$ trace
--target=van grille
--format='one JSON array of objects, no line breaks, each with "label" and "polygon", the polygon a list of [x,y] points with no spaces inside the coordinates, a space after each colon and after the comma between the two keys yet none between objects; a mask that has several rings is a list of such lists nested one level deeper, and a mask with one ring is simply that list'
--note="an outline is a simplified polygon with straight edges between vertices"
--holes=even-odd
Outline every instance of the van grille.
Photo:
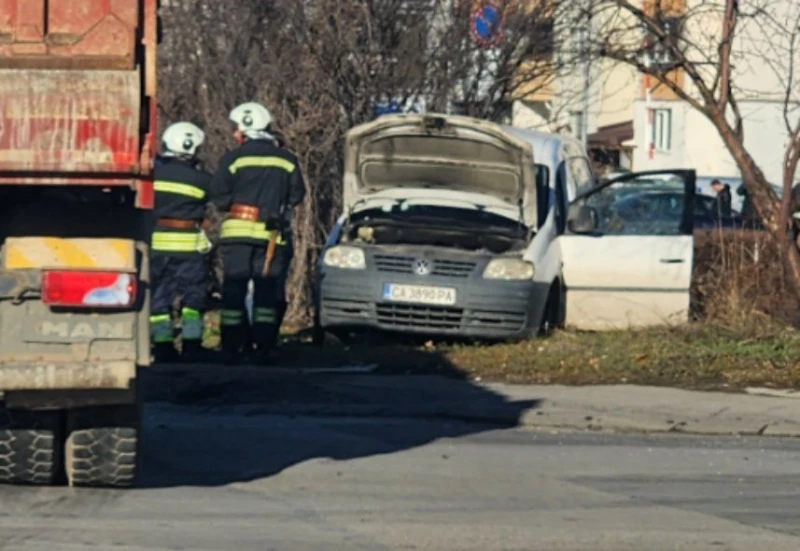
[{"label": "van grille", "polygon": [[385,327],[398,328],[408,328],[438,330],[457,330],[461,328],[463,313],[463,309],[458,308],[427,306],[384,303],[378,303],[377,308],[378,323]]},{"label": "van grille", "polygon": [[[432,259],[432,270],[431,275],[435,276],[457,278],[466,278],[470,276],[477,266],[477,262],[471,261],[450,260],[444,259]],[[414,274],[414,264],[418,258],[411,256],[389,255],[378,254],[373,257],[378,271],[386,273],[407,274]]]}]

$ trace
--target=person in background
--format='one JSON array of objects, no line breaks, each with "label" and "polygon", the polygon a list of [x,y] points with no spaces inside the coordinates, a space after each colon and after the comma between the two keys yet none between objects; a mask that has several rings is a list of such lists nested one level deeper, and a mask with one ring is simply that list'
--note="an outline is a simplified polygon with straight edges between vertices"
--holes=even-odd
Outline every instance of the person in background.
[{"label": "person in background", "polygon": [[716,179],[711,182],[711,187],[716,194],[716,213],[719,219],[729,219],[732,215],[732,197],[729,184],[723,184],[720,180]]},{"label": "person in background", "polygon": [[178,299],[181,304],[181,331],[182,343],[181,358],[187,361],[199,361],[206,358],[209,353],[202,347],[203,317],[207,303],[207,254],[211,246],[202,227],[211,175],[198,168],[197,152],[205,140],[205,134],[200,128],[190,122],[180,122],[170,126],[163,134],[162,143],[163,152],[154,168],[155,203],[154,207],[155,229],[152,235],[150,265],[152,285],[150,325],[155,358],[158,363],[177,359],[177,352],[173,345],[172,307]]},{"label": "person in background", "polygon": [[800,249],[800,182],[795,182],[791,190],[789,216],[793,234],[794,241]]},{"label": "person in background", "polygon": [[[306,192],[305,183],[295,156],[280,145],[271,128],[273,119],[268,109],[262,105],[253,102],[240,105],[231,111],[228,119],[234,124],[234,136],[239,146],[221,159],[211,185],[211,202],[222,212],[228,213],[219,233],[223,262],[223,289],[221,321],[221,338],[223,352],[229,363],[237,363],[242,354],[255,353],[255,363],[264,364],[274,360],[280,324],[286,309],[285,287],[291,255],[291,211],[304,200]],[[246,318],[246,303],[250,281],[253,286],[253,319],[251,328]]]}]

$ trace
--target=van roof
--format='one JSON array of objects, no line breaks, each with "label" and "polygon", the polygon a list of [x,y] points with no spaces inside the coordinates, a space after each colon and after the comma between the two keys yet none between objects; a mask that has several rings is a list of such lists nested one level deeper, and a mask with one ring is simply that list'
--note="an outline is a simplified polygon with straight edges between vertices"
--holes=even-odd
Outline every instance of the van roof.
[{"label": "van roof", "polygon": [[503,130],[514,136],[531,144],[533,149],[534,159],[537,164],[544,164],[553,167],[557,166],[562,158],[561,149],[564,144],[568,144],[578,147],[585,156],[582,145],[577,140],[570,136],[539,131],[504,125],[502,125]]}]

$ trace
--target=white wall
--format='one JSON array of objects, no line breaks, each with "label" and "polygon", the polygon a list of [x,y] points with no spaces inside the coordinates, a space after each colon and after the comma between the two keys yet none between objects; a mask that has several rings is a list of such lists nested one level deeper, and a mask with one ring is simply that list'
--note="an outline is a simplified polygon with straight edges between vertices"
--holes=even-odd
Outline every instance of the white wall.
[{"label": "white wall", "polygon": [[[723,143],[715,127],[700,113],[680,101],[651,101],[652,108],[672,108],[672,146],[669,152],[655,150],[653,159],[648,158],[647,107],[645,100],[637,100],[634,104],[634,129],[636,146],[633,167],[635,171],[681,168],[694,168],[700,175],[738,177],[740,173],[732,157]],[[786,145],[786,131],[782,119],[782,104],[773,102],[747,102],[740,106],[745,120],[744,124],[745,146],[771,183],[782,185],[782,160]],[[800,170],[797,176],[800,180]]]},{"label": "white wall", "polygon": [[545,104],[541,102],[537,105],[528,105],[524,102],[520,101],[514,101],[512,105],[512,117],[511,124],[516,127],[533,130],[538,130],[547,132],[552,131],[549,118],[549,110]]}]

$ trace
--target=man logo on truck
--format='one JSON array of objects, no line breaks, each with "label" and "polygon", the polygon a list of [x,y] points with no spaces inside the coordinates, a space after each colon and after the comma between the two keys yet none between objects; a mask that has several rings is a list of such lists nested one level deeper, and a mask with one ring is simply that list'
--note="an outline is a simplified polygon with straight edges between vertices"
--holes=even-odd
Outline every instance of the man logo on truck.
[{"label": "man logo on truck", "polygon": [[131,337],[131,325],[123,322],[110,323],[112,322],[102,322],[94,324],[87,322],[80,322],[72,323],[65,321],[53,322],[55,321],[43,321],[40,327],[40,332],[43,337],[54,337],[64,339],[84,339],[88,340],[100,338],[107,339],[127,339]]}]

